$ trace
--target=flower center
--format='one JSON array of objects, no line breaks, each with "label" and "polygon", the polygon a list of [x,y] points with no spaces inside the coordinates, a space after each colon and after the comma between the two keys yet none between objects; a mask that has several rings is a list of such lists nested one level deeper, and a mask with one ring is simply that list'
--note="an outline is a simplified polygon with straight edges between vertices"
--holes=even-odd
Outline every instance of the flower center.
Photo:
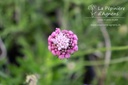
[{"label": "flower center", "polygon": [[68,49],[67,48],[69,45],[69,38],[68,38],[61,32],[55,37],[56,38],[52,40],[55,45],[56,43],[56,45],[58,48],[58,50],[64,49]]}]

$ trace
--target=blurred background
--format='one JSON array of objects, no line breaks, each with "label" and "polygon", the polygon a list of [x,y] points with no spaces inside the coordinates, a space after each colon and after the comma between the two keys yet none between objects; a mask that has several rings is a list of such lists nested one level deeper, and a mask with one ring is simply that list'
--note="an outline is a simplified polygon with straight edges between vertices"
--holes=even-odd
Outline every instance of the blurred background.
[{"label": "blurred background", "polygon": [[[31,74],[38,75],[38,85],[126,85],[128,82],[128,0],[122,0],[119,1],[115,0],[56,0],[0,0],[0,85],[26,85],[26,76]],[[54,57],[48,49],[47,39],[50,34],[54,31],[56,27],[63,29],[72,30],[78,37],[78,42],[79,50],[75,53],[68,59],[59,60],[55,55]],[[119,9],[111,10],[105,9],[105,6],[118,8]],[[98,15],[97,13],[100,13],[100,10],[102,13]],[[118,7],[124,7],[121,9]],[[104,15],[108,13],[110,15]],[[103,6],[103,10],[101,9]]]}]

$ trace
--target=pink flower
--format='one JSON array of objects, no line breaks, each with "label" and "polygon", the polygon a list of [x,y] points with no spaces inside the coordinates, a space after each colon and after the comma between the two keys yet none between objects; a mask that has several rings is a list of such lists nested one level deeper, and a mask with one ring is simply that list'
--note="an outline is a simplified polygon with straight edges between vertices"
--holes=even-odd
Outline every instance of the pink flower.
[{"label": "pink flower", "polygon": [[48,38],[48,48],[52,53],[54,55],[58,56],[60,59],[69,58],[71,54],[77,51],[78,49],[77,43],[78,39],[76,35],[71,31],[67,30],[60,30],[60,28],[55,28],[57,29],[53,32],[52,33]]}]

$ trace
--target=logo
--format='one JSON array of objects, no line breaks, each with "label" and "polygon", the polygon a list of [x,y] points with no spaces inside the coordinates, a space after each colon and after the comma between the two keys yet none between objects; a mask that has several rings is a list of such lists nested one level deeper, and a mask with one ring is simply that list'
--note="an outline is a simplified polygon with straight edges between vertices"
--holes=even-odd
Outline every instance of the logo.
[{"label": "logo", "polygon": [[125,7],[117,6],[98,6],[93,4],[88,6],[88,10],[90,10],[91,17],[101,16],[102,17],[118,17],[120,14],[119,10],[120,11],[124,11],[125,9]]},{"label": "logo", "polygon": [[91,16],[94,17],[95,17],[97,12],[95,11],[97,7],[98,6],[91,4],[93,5],[89,5],[88,8],[88,10],[92,11],[91,12]]}]

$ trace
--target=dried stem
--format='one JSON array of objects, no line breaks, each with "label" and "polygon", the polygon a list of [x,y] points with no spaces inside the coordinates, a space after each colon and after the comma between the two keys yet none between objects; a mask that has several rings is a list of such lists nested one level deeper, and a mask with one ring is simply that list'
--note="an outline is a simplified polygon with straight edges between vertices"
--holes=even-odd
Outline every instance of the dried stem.
[{"label": "dried stem", "polygon": [[99,81],[100,85],[104,85],[104,80],[106,76],[108,67],[109,67],[109,65],[111,58],[111,49],[110,51],[111,45],[110,38],[105,25],[103,21],[102,17],[98,16],[96,17],[97,19],[97,21],[100,27],[100,29],[104,38],[106,50],[105,57],[105,63],[104,68],[102,72],[102,75],[100,83]]},{"label": "dried stem", "polygon": [[105,42],[106,51],[105,56],[105,73],[107,73],[107,69],[109,65],[111,57],[111,52],[110,47],[111,49],[111,44],[110,40],[109,35],[106,28],[104,22],[103,24],[103,19],[101,17],[97,17],[97,21],[99,25],[100,23],[100,29],[104,38]]},{"label": "dried stem", "polygon": [[5,45],[4,44],[1,38],[0,39],[0,60],[1,60],[6,57],[7,54]]}]

